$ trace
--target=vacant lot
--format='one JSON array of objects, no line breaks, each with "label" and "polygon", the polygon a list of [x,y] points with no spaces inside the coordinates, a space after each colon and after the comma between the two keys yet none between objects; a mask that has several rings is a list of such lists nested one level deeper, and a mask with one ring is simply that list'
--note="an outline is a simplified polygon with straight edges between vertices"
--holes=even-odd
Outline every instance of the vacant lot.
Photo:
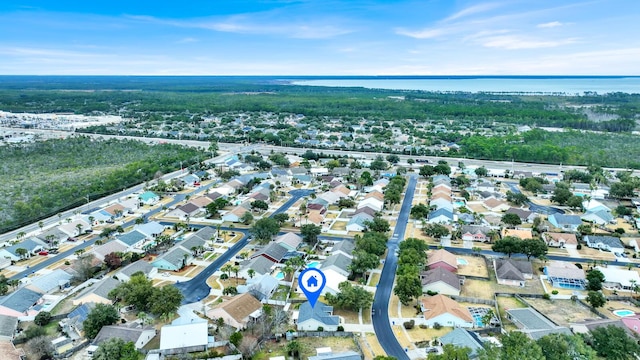
[{"label": "vacant lot", "polygon": [[458,255],[457,258],[462,259],[467,262],[467,265],[458,265],[458,275],[476,276],[483,277],[488,277],[488,270],[485,261],[483,257],[469,256],[464,256]]},{"label": "vacant lot", "polygon": [[597,316],[586,307],[577,302],[569,300],[553,300],[535,299],[527,298],[526,301],[537,310],[548,317],[557,324],[563,326],[568,326],[570,323],[590,318],[597,318]]}]

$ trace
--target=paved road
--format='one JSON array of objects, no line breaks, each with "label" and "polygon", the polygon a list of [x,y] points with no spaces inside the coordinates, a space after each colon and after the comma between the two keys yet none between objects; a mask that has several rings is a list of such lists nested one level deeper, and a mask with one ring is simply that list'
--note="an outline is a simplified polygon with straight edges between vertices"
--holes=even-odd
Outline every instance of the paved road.
[{"label": "paved road", "polygon": [[391,327],[388,310],[397,267],[397,252],[399,242],[403,240],[405,231],[409,218],[411,206],[418,177],[416,174],[410,174],[408,185],[393,235],[387,244],[388,252],[378,285],[376,291],[372,308],[375,312],[372,317],[373,326],[379,342],[387,355],[395,357],[399,360],[409,360],[408,356],[398,341]]},{"label": "paved road", "polygon": [[[547,206],[536,204],[530,201],[526,201],[527,205],[528,205],[530,210],[534,212],[547,215],[556,214],[563,214],[566,212],[563,210],[555,207]],[[517,193],[521,192],[516,183],[510,182],[504,182],[508,185],[512,192]]]},{"label": "paved road", "polygon": [[[224,254],[217,258],[201,272],[189,281],[174,284],[182,293],[184,297],[182,304],[194,303],[201,300],[209,295],[211,288],[206,282],[208,278],[218,270],[223,265],[250,243],[249,236],[249,230],[245,229],[239,229],[235,228],[231,231],[241,232],[244,234],[241,240],[228,249]],[[284,212],[302,197],[307,196],[315,191],[304,188],[299,190],[293,190],[289,192],[292,197],[269,216],[271,217],[276,214]]]}]

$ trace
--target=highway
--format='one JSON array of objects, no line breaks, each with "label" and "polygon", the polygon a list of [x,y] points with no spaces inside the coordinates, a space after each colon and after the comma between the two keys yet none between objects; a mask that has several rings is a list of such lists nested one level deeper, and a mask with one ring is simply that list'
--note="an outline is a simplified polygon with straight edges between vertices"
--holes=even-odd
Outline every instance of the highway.
[{"label": "highway", "polygon": [[398,341],[391,327],[389,316],[389,305],[397,268],[397,255],[398,245],[404,238],[407,223],[409,219],[410,211],[418,178],[418,174],[410,174],[406,192],[392,237],[387,243],[388,251],[377,288],[374,297],[372,308],[374,312],[372,316],[372,320],[375,333],[380,344],[388,356],[396,357],[399,360],[409,360],[408,356]]}]

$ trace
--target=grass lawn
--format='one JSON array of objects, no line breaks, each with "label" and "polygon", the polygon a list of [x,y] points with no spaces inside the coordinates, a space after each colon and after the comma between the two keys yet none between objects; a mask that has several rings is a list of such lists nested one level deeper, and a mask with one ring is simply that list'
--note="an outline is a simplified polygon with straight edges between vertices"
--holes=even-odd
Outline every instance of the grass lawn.
[{"label": "grass lawn", "polygon": [[211,276],[207,279],[206,283],[213,289],[221,289],[220,285],[217,281],[218,277],[216,276]]},{"label": "grass lawn", "polygon": [[488,270],[485,261],[483,257],[471,256],[465,256],[457,255],[457,258],[464,259],[467,263],[467,265],[458,265],[458,275],[469,275],[483,277],[489,277]]},{"label": "grass lawn", "polygon": [[436,338],[439,338],[452,330],[452,328],[448,327],[443,327],[437,330],[432,328],[423,329],[416,325],[413,329],[407,330],[407,331],[413,343],[425,341],[430,341]]},{"label": "grass lawn", "polygon": [[[330,347],[333,352],[357,351],[357,347],[352,337],[343,338],[339,337],[329,337],[323,338],[311,337],[297,338],[297,340],[301,346],[300,359],[306,359],[310,356],[316,356],[316,348],[323,347]],[[279,342],[271,341],[264,342],[262,346],[262,350],[254,355],[251,359],[255,360],[267,360],[273,357],[280,356],[287,356],[286,352],[286,348],[288,341],[283,340]]]},{"label": "grass lawn", "polygon": [[379,355],[383,356],[387,356],[385,352],[382,348],[375,334],[371,333],[367,333],[365,339],[371,350],[375,356],[374,357]]},{"label": "grass lawn", "polygon": [[334,310],[333,314],[341,317],[344,318],[344,322],[348,324],[359,324],[359,321],[358,312],[353,311],[349,310],[339,309],[334,309]]},{"label": "grass lawn", "polygon": [[380,274],[378,273],[373,273],[370,278],[369,282],[369,286],[376,286],[378,283],[380,278]]},{"label": "grass lawn", "polygon": [[331,228],[331,230],[342,231],[346,230],[346,225],[347,227],[348,222],[344,221],[338,221],[334,222]]}]

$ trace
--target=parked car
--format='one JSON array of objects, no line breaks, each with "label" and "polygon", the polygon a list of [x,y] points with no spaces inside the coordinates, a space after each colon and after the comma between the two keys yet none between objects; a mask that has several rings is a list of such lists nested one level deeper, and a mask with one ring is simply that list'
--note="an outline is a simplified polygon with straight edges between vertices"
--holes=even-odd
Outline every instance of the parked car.
[{"label": "parked car", "polygon": [[38,251],[38,255],[45,256],[49,255],[49,252],[43,250],[39,252]]}]

